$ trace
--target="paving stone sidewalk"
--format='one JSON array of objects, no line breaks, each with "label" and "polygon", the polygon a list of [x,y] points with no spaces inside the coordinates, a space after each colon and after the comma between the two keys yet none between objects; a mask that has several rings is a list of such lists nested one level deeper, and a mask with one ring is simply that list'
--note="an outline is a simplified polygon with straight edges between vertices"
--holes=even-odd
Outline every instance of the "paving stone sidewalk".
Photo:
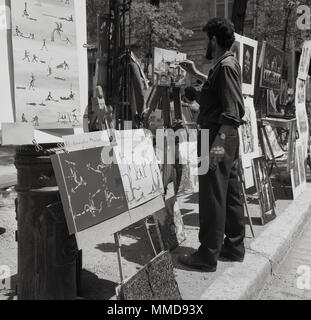
[{"label": "paving stone sidewalk", "polygon": [[[306,282],[311,288],[311,272],[307,270],[311,270],[311,220],[306,226],[303,231],[274,275],[269,283],[264,288],[259,298],[262,300],[311,300],[311,289],[299,289],[297,285],[298,277],[303,274],[307,277],[310,275],[309,282],[306,277]],[[300,271],[299,268],[304,267]]]}]

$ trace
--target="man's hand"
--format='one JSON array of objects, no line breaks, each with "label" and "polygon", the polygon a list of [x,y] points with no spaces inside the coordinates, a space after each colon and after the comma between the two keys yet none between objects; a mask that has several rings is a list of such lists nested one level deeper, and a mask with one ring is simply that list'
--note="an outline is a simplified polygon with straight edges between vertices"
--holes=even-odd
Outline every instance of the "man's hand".
[{"label": "man's hand", "polygon": [[190,60],[185,60],[179,63],[179,65],[187,72],[193,75],[195,75],[199,72],[197,70],[194,62]]},{"label": "man's hand", "polygon": [[185,71],[198,79],[202,82],[205,83],[208,78],[208,76],[200,72],[196,67],[194,62],[190,60],[185,60],[179,63],[179,64]]},{"label": "man's hand", "polygon": [[224,160],[225,154],[225,147],[224,149],[225,142],[225,138],[221,138],[221,136],[222,135],[218,134],[212,146],[210,153],[210,170],[215,172],[219,164],[220,163]]}]

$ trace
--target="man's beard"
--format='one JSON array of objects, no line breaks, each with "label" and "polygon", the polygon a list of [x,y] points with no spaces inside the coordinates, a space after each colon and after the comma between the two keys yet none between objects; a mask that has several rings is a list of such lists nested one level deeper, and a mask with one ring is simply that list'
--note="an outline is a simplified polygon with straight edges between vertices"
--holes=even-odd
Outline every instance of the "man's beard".
[{"label": "man's beard", "polygon": [[206,55],[206,59],[211,60],[213,60],[214,57],[213,56],[212,50],[212,46],[210,43],[207,49]]}]

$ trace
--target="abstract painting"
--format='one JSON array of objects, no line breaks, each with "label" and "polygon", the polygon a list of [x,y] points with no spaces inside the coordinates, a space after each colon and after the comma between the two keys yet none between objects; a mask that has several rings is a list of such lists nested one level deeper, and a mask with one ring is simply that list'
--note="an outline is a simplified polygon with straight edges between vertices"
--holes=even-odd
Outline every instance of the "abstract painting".
[{"label": "abstract painting", "polygon": [[[76,151],[75,152],[58,154],[51,157],[65,212],[68,226],[71,234],[78,232],[98,224],[114,217],[128,211],[128,207],[126,198],[122,183],[121,175],[111,147],[100,147],[98,148]],[[112,162],[109,165],[106,160],[106,154],[110,154]]]},{"label": "abstract painting", "polygon": [[259,150],[258,135],[256,114],[254,106],[253,99],[248,97],[244,99],[245,111],[245,115],[243,118],[244,123],[240,126],[239,130],[240,138],[240,151],[242,158],[242,162],[243,168],[251,167],[251,160],[254,158],[259,156]]},{"label": "abstract painting", "polygon": [[124,131],[116,131],[115,134],[117,146],[114,147],[114,150],[120,170],[124,188],[129,207],[130,210],[141,205],[165,193],[161,175],[153,147],[153,143],[152,136],[145,134],[144,130],[126,130]]},{"label": "abstract painting", "polygon": [[37,129],[52,129],[81,127],[80,105],[79,70],[76,30],[75,5],[73,0],[63,0],[59,1],[47,0],[17,0],[12,2],[12,29],[14,68],[16,112],[16,122],[30,123]]},{"label": "abstract painting", "polygon": [[155,84],[166,86],[170,86],[173,81],[177,85],[184,85],[186,82],[186,78],[187,74],[185,70],[178,64],[187,59],[187,55],[185,53],[181,53],[177,51],[158,48],[154,48],[154,59],[153,64],[154,80]]}]

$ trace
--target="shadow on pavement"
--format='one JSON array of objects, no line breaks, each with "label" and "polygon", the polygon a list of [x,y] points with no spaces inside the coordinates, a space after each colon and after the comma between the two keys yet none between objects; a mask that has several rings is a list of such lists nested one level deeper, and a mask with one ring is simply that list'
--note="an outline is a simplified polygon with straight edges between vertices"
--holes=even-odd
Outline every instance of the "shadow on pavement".
[{"label": "shadow on pavement", "polygon": [[108,300],[115,296],[115,289],[118,284],[114,282],[107,280],[103,279],[99,279],[98,276],[91,272],[87,270],[83,269],[82,274],[82,298],[89,300]]}]

